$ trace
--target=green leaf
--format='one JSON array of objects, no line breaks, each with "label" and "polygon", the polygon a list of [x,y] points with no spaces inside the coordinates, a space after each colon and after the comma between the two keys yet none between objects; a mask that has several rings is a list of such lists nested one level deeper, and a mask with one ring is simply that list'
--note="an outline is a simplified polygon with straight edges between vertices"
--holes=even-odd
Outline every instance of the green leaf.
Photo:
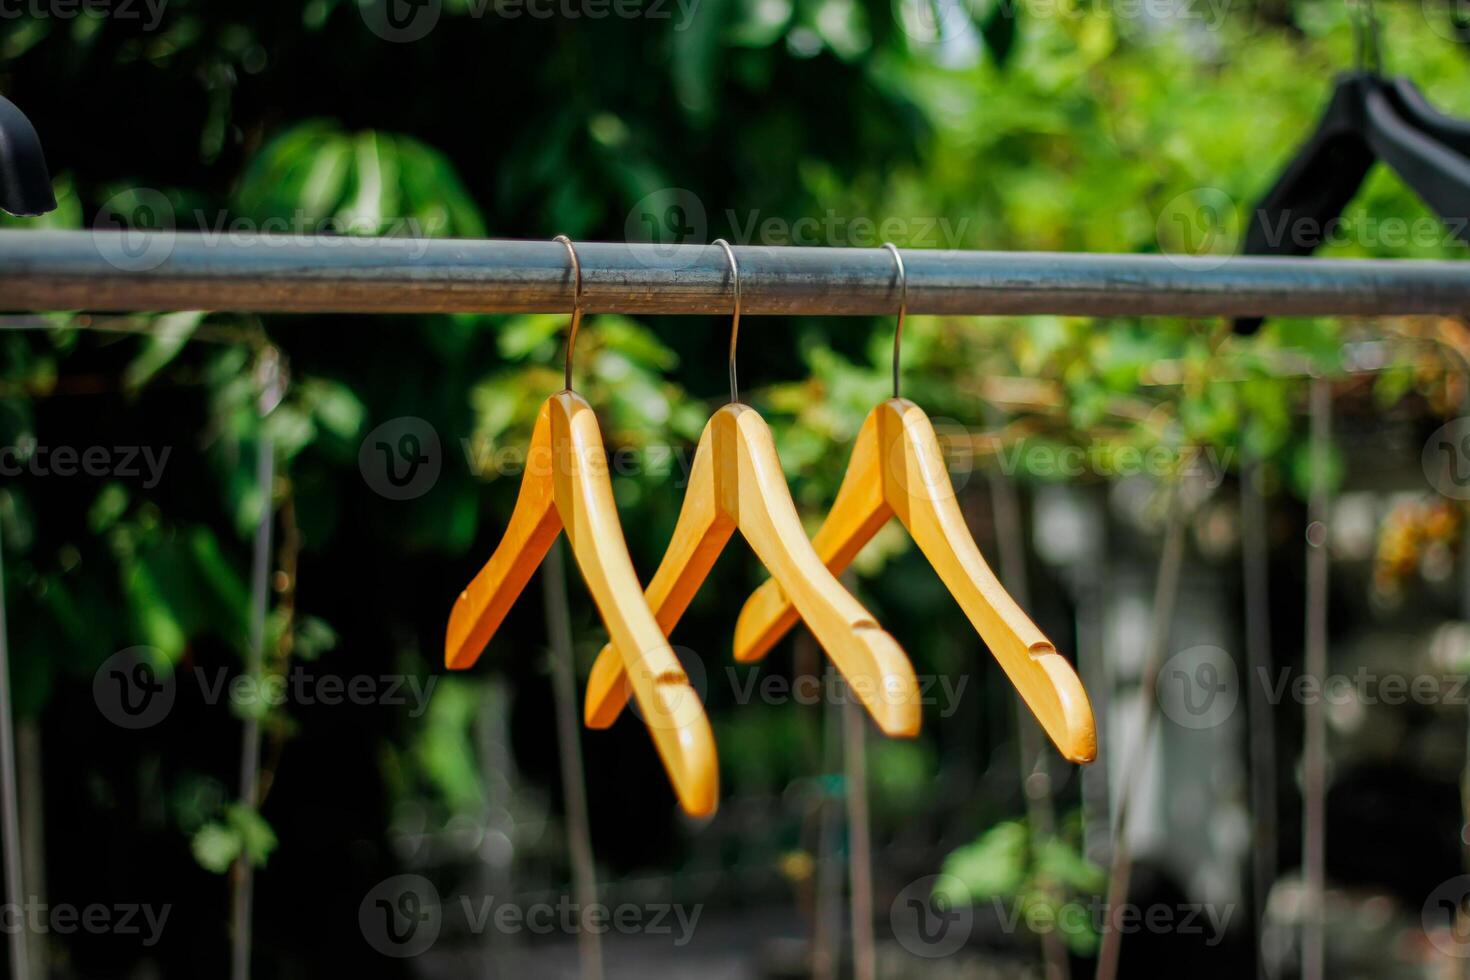
[{"label": "green leaf", "polygon": [[124,370],[124,387],[134,391],[142,387],[180,353],[205,316],[204,311],[186,311],[161,315],[151,321],[151,329],[142,351]]},{"label": "green leaf", "polygon": [[262,868],[278,844],[277,836],[267,821],[255,809],[236,802],[227,809],[228,822],[238,836],[242,851],[253,866]]},{"label": "green leaf", "polygon": [[235,829],[216,822],[209,822],[195,833],[191,841],[191,848],[194,858],[201,867],[216,874],[226,874],[243,849],[242,837]]}]

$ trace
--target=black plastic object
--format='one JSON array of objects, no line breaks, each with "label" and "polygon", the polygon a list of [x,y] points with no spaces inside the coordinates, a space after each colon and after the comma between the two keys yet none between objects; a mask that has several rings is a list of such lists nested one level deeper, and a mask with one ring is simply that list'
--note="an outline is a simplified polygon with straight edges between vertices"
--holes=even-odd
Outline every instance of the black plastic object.
[{"label": "black plastic object", "polygon": [[[1470,123],[1439,113],[1407,79],[1384,79],[1374,73],[1354,72],[1340,77],[1317,129],[1249,217],[1243,254],[1304,256],[1314,251],[1357,191],[1376,160],[1386,162],[1443,219],[1452,234],[1470,243]],[[1235,320],[1237,333],[1254,333],[1262,322],[1259,317]]]},{"label": "black plastic object", "polygon": [[57,206],[40,141],[32,124],[20,109],[0,96],[0,208],[15,215],[34,216],[53,210]]}]

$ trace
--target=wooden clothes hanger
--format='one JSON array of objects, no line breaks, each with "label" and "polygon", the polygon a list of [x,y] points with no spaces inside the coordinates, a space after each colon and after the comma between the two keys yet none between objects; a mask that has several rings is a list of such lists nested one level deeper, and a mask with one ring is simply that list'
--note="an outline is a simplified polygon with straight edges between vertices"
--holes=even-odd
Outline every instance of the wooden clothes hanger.
[{"label": "wooden clothes hanger", "polygon": [[538,412],[518,497],[506,531],[491,558],[455,602],[449,620],[445,646],[446,666],[461,670],[474,664],[562,529],[591,594],[632,680],[633,693],[683,809],[699,817],[714,812],[718,797],[718,767],[712,731],[701,702],[644,599],[618,519],[606,463],[607,456],[596,417],[588,403],[572,390],[572,356],[581,316],[582,275],[574,246],[563,236],[557,236],[569,252],[576,283],[566,359],[566,389],[548,398]]},{"label": "wooden clothes hanger", "polygon": [[[906,301],[906,274],[897,247],[885,244],[894,257],[902,288],[893,360],[894,397],[874,408],[864,422],[833,506],[813,540],[814,548],[834,574],[845,569],[877,531],[896,515],[954,597],[1062,755],[1072,762],[1089,763],[1096,757],[1095,723],[1087,694],[1073,669],[1003,587],[983,557],[964,521],[932,423],[918,405],[899,397],[899,356]],[[797,617],[781,583],[773,579],[762,584],[746,602],[737,620],[733,654],[740,663],[758,660],[796,623]]]},{"label": "wooden clothes hanger", "polygon": [[[717,240],[729,260],[734,299],[730,355],[731,403],[717,411],[707,424],[697,446],[686,495],[667,551],[645,594],[662,630],[671,632],[737,527],[789,598],[793,619],[799,614],[885,734],[898,736],[917,735],[921,720],[919,690],[911,662],[898,644],[842,585],[812,547],[798,517],[768,426],[755,410],[739,402],[735,365],[740,309],[739,268],[728,242]],[[597,657],[588,684],[584,718],[589,727],[604,728],[612,724],[640,680],[625,673],[626,658],[620,660],[613,648],[622,642],[616,635]]]}]

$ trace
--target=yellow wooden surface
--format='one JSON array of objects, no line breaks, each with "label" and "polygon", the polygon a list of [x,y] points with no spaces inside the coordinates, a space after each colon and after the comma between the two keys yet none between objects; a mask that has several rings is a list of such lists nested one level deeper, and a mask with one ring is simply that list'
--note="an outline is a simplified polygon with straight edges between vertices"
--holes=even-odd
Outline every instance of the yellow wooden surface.
[{"label": "yellow wooden surface", "polygon": [[[921,709],[917,680],[906,654],[823,563],[803,530],[782,471],[769,428],[759,414],[747,406],[732,403],[718,411],[706,426],[697,448],[689,486],[673,538],[647,593],[661,627],[670,632],[736,526],[791,600],[791,604],[885,733],[911,737],[920,729]],[[614,638],[600,653],[588,684],[585,717],[590,726],[605,727],[617,717],[628,695]]]},{"label": "yellow wooden surface", "polygon": [[[876,407],[864,422],[836,500],[813,542],[819,556],[834,573],[842,571],[892,514],[899,518],[1063,756],[1074,762],[1091,762],[1096,756],[1095,722],[1089,700],[1074,670],[1007,592],[983,558],[963,519],[932,424],[918,405],[903,399],[891,399]],[[759,586],[747,601],[737,620],[734,655],[742,663],[760,659],[796,621],[794,605],[780,582],[773,578]]]},{"label": "yellow wooden surface", "polygon": [[565,390],[543,404],[534,429],[523,480],[510,523],[495,553],[453,604],[446,636],[446,665],[456,669],[472,666],[561,530],[565,530],[577,564],[621,657],[626,678],[684,810],[697,817],[714,812],[718,798],[718,766],[712,732],[702,705],[645,600],[622,534],[607,471],[606,454],[594,412],[580,396]]}]

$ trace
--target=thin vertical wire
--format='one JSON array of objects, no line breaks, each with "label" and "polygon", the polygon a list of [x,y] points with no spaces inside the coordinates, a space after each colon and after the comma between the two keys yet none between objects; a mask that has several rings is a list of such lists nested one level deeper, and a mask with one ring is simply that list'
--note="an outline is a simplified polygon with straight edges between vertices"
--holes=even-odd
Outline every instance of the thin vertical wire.
[{"label": "thin vertical wire", "polygon": [[847,814],[849,829],[849,856],[850,906],[854,980],[876,980],[876,962],[873,913],[872,852],[869,813],[864,709],[850,695],[842,705]]},{"label": "thin vertical wire", "polygon": [[[841,812],[833,797],[829,776],[839,771],[842,733],[837,708],[823,698],[822,723],[823,774],[818,815],[819,822],[814,891],[814,932],[811,953],[811,973],[814,980],[838,980],[841,974],[841,952],[843,867],[836,855],[841,831]],[[822,665],[823,690],[830,690],[829,682],[833,681],[833,668],[829,662]],[[809,647],[813,644],[809,633],[804,633],[796,639],[798,644]]]},{"label": "thin vertical wire", "polygon": [[1166,532],[1155,588],[1150,639],[1140,684],[1140,704],[1143,715],[1138,744],[1130,756],[1133,761],[1119,804],[1115,824],[1113,853],[1104,908],[1108,923],[1101,940],[1096,975],[1097,980],[1113,980],[1117,975],[1122,934],[1120,921],[1123,903],[1127,900],[1132,863],[1128,835],[1130,813],[1141,786],[1157,717],[1155,708],[1157,676],[1163,662],[1173,618],[1183,557],[1185,524],[1178,483],[1169,485]]},{"label": "thin vertical wire", "polygon": [[730,244],[725,239],[717,239],[713,244],[720,246],[724,249],[728,260],[732,280],[733,302],[733,310],[729,349],[729,364],[730,400],[732,405],[739,402],[736,364],[737,343],[741,312],[741,287],[739,267]]},{"label": "thin vertical wire", "polygon": [[[0,819],[3,823],[3,848],[6,900],[11,909],[18,910],[25,907],[18,800],[8,641],[8,625],[5,612],[3,546],[0,542]],[[20,917],[20,928],[9,931],[8,941],[11,976],[20,980],[30,980],[29,939],[24,917]]]},{"label": "thin vertical wire", "polygon": [[[1040,727],[1018,694],[1013,697],[1018,738],[1021,787],[1033,839],[1048,840],[1055,836],[1055,817],[1051,782],[1045,745]],[[1014,483],[1003,473],[992,470],[988,480],[998,549],[1002,584],[1023,609],[1029,608],[1029,601],[1021,508]],[[1050,929],[1042,932],[1041,941],[1046,980],[1070,980],[1070,967],[1060,930]],[[1041,882],[1042,889],[1052,900],[1059,901],[1055,883],[1048,878]]]},{"label": "thin vertical wire", "polygon": [[582,300],[583,278],[579,259],[574,245],[566,235],[557,235],[554,240],[564,245],[568,252],[574,279],[574,294],[573,309],[569,326],[565,364],[565,391],[573,391],[573,361],[576,340],[582,317]]},{"label": "thin vertical wire", "polygon": [[[1462,867],[1470,871],[1470,839],[1466,833],[1466,828],[1470,828],[1470,725],[1466,725],[1466,752],[1460,782],[1462,821],[1461,841],[1462,851]],[[1460,607],[1460,617],[1463,622],[1470,622],[1470,523],[1462,503]],[[1470,417],[1470,364],[1458,348],[1449,347],[1450,352],[1459,360],[1462,382],[1464,386],[1461,401],[1461,417]],[[1455,927],[1460,930],[1465,926],[1466,911],[1463,902],[1457,907]],[[1470,978],[1470,958],[1461,963],[1461,978]],[[1464,931],[1457,931],[1457,935],[1464,935]]]},{"label": "thin vertical wire", "polygon": [[569,605],[567,594],[562,544],[559,539],[551,548],[542,571],[544,605],[551,651],[553,687],[563,788],[567,806],[568,840],[572,866],[574,899],[579,909],[578,947],[582,980],[601,980],[603,973],[601,936],[589,918],[597,901],[598,891],[593,852],[590,837],[590,823],[581,750]]},{"label": "thin vertical wire", "polygon": [[906,270],[898,247],[889,241],[882,246],[893,255],[900,288],[900,299],[894,338],[892,364],[893,398],[898,400],[900,393],[901,343],[906,313],[907,295],[907,283]]},{"label": "thin vertical wire", "polygon": [[1270,626],[1269,549],[1266,501],[1260,461],[1251,454],[1242,458],[1241,490],[1242,577],[1247,667],[1250,677],[1248,698],[1251,811],[1253,816],[1252,882],[1253,914],[1257,977],[1263,980],[1268,977],[1264,943],[1267,905],[1276,874],[1277,838],[1275,732],[1273,708],[1263,679],[1270,676],[1272,661]]},{"label": "thin vertical wire", "polygon": [[[250,629],[245,674],[259,685],[264,667],[265,628],[269,604],[269,585],[273,522],[274,444],[269,428],[263,423],[279,402],[282,393],[279,354],[271,347],[261,355],[262,389],[258,403],[259,426],[257,439],[256,484],[261,500],[261,512],[257,523],[252,556]],[[242,851],[233,868],[233,913],[231,977],[235,980],[248,980],[251,968],[253,917],[253,866],[250,855]],[[238,794],[241,804],[253,809],[258,803],[261,736],[259,720],[254,714],[247,714],[243,726]]]},{"label": "thin vertical wire", "polygon": [[[1327,671],[1327,623],[1328,581],[1327,519],[1330,502],[1327,470],[1331,433],[1331,392],[1329,380],[1319,377],[1312,380],[1310,392],[1311,481],[1308,516],[1306,571],[1307,608],[1305,674],[1320,684]],[[1326,718],[1320,698],[1304,699],[1305,731],[1303,763],[1303,862],[1307,904],[1303,921],[1301,963],[1303,980],[1322,980],[1324,973],[1323,905],[1325,888],[1325,788],[1327,756]]]}]

